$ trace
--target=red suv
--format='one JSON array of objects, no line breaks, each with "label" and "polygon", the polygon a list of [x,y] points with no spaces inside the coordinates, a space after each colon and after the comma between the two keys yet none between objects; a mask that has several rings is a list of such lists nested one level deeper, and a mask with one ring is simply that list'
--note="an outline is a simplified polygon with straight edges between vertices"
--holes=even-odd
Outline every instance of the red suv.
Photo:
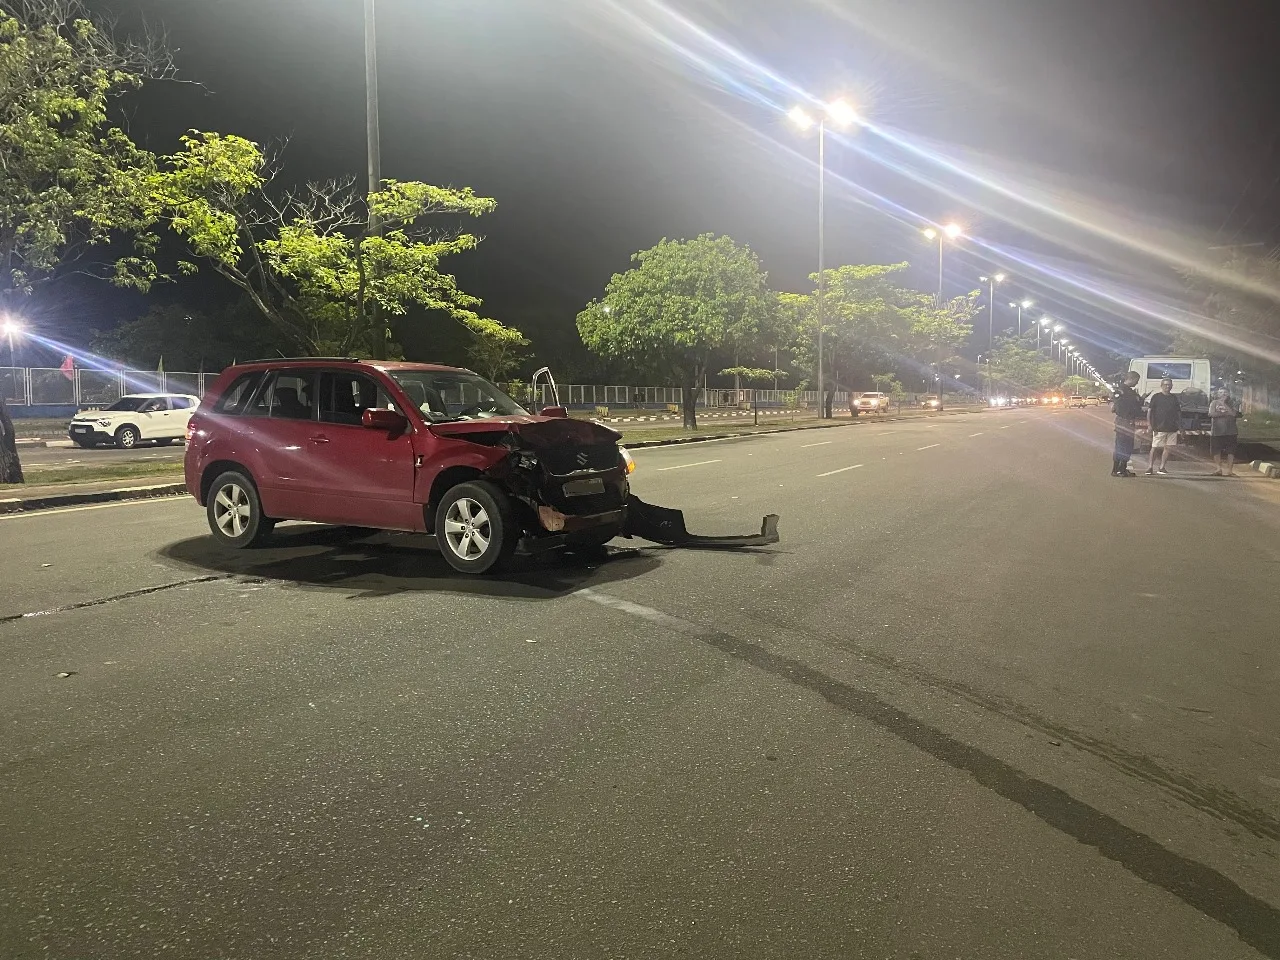
[{"label": "red suv", "polygon": [[[629,497],[628,475],[634,466],[614,431],[593,422],[568,419],[560,407],[533,416],[498,388],[470,371],[438,365],[337,359],[255,361],[226,369],[212,386],[189,425],[184,477],[189,491],[206,509],[211,532],[224,544],[243,548],[260,542],[280,520],[289,519],[434,534],[445,559],[458,571],[480,574],[503,563],[521,546],[525,553],[567,547],[599,547],[626,530],[629,498],[638,513],[650,508]],[[682,535],[664,513],[649,527]]]}]

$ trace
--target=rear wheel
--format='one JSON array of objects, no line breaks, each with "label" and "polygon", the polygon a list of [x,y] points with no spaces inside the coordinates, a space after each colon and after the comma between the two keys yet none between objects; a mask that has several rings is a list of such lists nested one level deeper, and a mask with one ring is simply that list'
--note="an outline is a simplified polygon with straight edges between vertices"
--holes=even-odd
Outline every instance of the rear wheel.
[{"label": "rear wheel", "polygon": [[123,449],[132,449],[136,447],[141,439],[139,429],[130,425],[126,425],[119,428],[115,435],[115,441],[118,448]]},{"label": "rear wheel", "polygon": [[474,481],[457,485],[446,492],[436,512],[435,521],[435,534],[440,551],[451,567],[462,573],[481,574],[500,568],[509,562],[516,547],[519,534],[509,498],[494,485],[483,481]]},{"label": "rear wheel", "polygon": [[274,521],[263,516],[256,488],[248,477],[237,471],[227,471],[216,478],[210,488],[207,504],[207,513],[210,530],[220,543],[238,549],[256,545],[269,535],[274,526]]}]

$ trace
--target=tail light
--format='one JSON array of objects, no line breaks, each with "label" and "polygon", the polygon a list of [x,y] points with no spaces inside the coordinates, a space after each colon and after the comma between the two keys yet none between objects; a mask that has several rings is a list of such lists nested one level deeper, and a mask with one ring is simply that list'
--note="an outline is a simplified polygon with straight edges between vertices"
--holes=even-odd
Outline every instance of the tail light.
[{"label": "tail light", "polygon": [[184,440],[189,444],[195,435],[197,427],[197,421],[194,416],[189,419]]}]

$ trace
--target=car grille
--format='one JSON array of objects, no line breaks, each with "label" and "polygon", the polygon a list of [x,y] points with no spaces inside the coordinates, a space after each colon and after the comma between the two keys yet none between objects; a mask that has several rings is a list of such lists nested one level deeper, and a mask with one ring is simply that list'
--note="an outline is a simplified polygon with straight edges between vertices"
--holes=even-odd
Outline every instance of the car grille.
[{"label": "car grille", "polygon": [[602,471],[617,468],[619,461],[619,455],[616,443],[611,442],[598,444],[557,446],[540,454],[543,465],[549,473],[562,476],[583,471]]}]

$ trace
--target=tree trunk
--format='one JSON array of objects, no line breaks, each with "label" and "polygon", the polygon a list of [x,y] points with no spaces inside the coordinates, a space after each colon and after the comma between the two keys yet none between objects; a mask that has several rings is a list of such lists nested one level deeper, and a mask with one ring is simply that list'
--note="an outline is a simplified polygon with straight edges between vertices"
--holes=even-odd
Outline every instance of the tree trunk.
[{"label": "tree trunk", "polygon": [[4,397],[0,395],[0,483],[10,483],[19,484],[25,482],[16,446],[16,440],[13,423],[10,417]]},{"label": "tree trunk", "polygon": [[697,429],[696,414],[696,404],[700,390],[696,377],[691,381],[686,381],[682,386],[682,398],[683,424],[686,429]]}]

